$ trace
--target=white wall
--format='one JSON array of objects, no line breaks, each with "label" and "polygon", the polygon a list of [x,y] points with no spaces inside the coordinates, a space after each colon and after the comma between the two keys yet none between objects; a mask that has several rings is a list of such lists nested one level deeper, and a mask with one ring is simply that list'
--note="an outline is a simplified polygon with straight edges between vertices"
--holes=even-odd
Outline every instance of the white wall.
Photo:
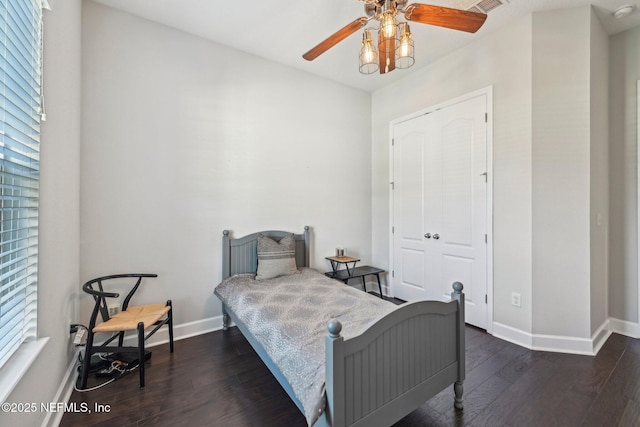
[{"label": "white wall", "polygon": [[534,297],[533,334],[589,339],[607,322],[608,214],[609,185],[608,180],[608,85],[609,43],[607,35],[590,6],[536,13],[533,19],[533,232],[533,291]]},{"label": "white wall", "polygon": [[[280,229],[302,232],[305,225],[313,227],[312,266],[324,271],[330,267],[324,257],[335,253],[335,248],[341,245],[368,264],[371,258],[371,221],[370,94],[340,85],[88,1],[83,4],[83,127],[81,203],[81,280],[107,274],[126,272],[156,272],[160,276],[139,292],[139,302],[173,300],[177,326],[220,316],[220,303],[211,292],[221,278],[221,239],[223,229],[231,229],[236,237],[259,230]],[[84,303],[82,316],[87,317],[88,303]]]},{"label": "white wall", "polygon": [[[492,116],[494,131],[493,149],[494,201],[494,321],[525,331],[531,331],[531,219],[531,59],[532,31],[530,15],[508,26],[484,37],[391,85],[375,92],[373,98],[372,118],[373,122],[373,255],[374,263],[384,268],[389,268],[389,234],[390,230],[389,207],[389,121],[473,91],[493,85],[494,109]],[[510,305],[511,291],[522,295],[522,306],[518,308]]]},{"label": "white wall", "polygon": [[597,330],[608,319],[608,308],[607,299],[609,283],[608,274],[609,249],[608,245],[609,213],[609,37],[592,9],[591,11],[590,104],[590,140],[591,144],[590,155],[590,181],[591,190],[590,223],[591,243],[590,247],[591,283],[591,326],[590,333],[594,334]]},{"label": "white wall", "polygon": [[[58,389],[74,355],[69,333],[69,324],[77,321],[77,297],[80,290],[79,277],[79,185],[80,125],[80,56],[81,0],[66,0],[55,3],[55,11],[44,11],[44,54],[46,107],[48,120],[41,125],[41,165],[39,251],[38,336],[50,337],[44,349],[6,401],[14,403],[63,401],[66,396],[58,395]],[[47,414],[39,411],[35,413],[9,414],[0,412],[0,426],[39,426]]]},{"label": "white wall", "polygon": [[578,337],[589,337],[590,317],[590,225],[589,221],[590,205],[590,83],[589,79],[590,57],[590,8],[566,9],[533,14],[533,296],[533,333]]},{"label": "white wall", "polygon": [[609,311],[610,317],[627,322],[638,323],[638,271],[637,174],[637,82],[640,78],[640,28],[636,28],[610,37],[610,91],[611,95],[610,114],[610,159],[609,163],[610,193],[610,208]]}]

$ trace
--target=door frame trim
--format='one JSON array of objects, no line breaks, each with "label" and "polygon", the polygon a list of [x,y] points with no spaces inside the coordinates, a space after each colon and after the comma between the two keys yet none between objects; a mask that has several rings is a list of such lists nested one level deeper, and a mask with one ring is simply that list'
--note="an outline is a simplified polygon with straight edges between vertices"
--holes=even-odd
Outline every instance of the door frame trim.
[{"label": "door frame trim", "polygon": [[[486,152],[487,160],[487,231],[487,255],[486,259],[487,265],[487,332],[493,335],[493,325],[494,299],[493,290],[494,286],[493,253],[493,137],[493,86],[489,86],[420,110],[390,121],[389,126],[389,168],[390,186],[394,180],[394,157],[393,138],[394,126],[403,122],[482,95],[486,96],[487,118]],[[389,206],[389,216],[391,224],[389,228],[389,259],[392,271],[395,271],[393,250],[394,244],[393,227],[395,223],[394,218],[394,192],[390,189]],[[395,280],[392,276],[389,284],[388,291],[391,296],[395,296]]]}]

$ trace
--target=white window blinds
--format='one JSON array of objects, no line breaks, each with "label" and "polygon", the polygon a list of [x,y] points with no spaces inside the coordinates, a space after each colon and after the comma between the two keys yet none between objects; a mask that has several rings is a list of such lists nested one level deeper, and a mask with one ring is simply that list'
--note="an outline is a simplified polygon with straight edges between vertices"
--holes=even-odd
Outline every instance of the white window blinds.
[{"label": "white window blinds", "polygon": [[14,351],[24,342],[36,338],[38,232],[40,117],[41,107],[41,10],[39,0],[0,0],[0,367],[4,364]]}]

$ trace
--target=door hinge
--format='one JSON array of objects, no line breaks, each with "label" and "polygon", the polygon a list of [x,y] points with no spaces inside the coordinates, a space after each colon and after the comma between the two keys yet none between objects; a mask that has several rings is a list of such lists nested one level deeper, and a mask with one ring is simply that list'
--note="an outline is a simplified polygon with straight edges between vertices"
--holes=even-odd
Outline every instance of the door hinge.
[{"label": "door hinge", "polygon": [[488,243],[488,237],[486,233],[484,236],[485,244]]},{"label": "door hinge", "polygon": [[395,272],[396,271],[392,270],[392,277],[395,277]]},{"label": "door hinge", "polygon": [[396,145],[395,144],[395,140],[396,139],[392,138],[392,146]]},{"label": "door hinge", "polygon": [[488,113],[485,113],[485,123],[488,123]]},{"label": "door hinge", "polygon": [[488,176],[487,172],[483,172],[485,173],[482,173],[479,175],[484,176],[485,180],[485,183],[488,182]]},{"label": "door hinge", "polygon": [[390,182],[390,184],[392,188],[392,190],[395,190],[395,184],[394,182]]},{"label": "door hinge", "polygon": [[392,226],[392,234],[396,233],[395,232],[395,228],[396,227]]},{"label": "door hinge", "polygon": [[486,293],[485,296],[485,304],[488,304],[488,297]]}]

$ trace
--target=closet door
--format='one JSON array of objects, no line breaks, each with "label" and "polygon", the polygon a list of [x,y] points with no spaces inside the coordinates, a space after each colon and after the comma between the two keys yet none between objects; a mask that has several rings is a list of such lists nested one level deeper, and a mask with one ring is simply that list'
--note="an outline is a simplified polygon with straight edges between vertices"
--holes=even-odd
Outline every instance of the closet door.
[{"label": "closet door", "polygon": [[487,255],[486,234],[487,230],[486,133],[486,95],[480,95],[397,124],[393,127],[393,269],[392,278],[395,297],[409,301],[449,297],[451,290],[451,284],[456,281],[463,283],[466,297],[466,322],[486,329],[487,309],[485,297],[487,290]]}]

